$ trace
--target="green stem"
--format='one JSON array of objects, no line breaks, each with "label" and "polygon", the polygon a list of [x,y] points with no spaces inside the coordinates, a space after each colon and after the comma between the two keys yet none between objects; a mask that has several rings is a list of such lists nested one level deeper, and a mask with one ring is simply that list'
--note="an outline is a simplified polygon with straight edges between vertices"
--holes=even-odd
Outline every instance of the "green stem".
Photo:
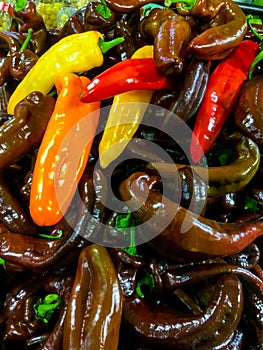
[{"label": "green stem", "polygon": [[29,28],[28,31],[27,36],[20,49],[20,51],[21,51],[25,50],[31,38],[33,33],[33,29],[31,28]]},{"label": "green stem", "polygon": [[144,5],[140,8],[142,8],[142,17],[147,17],[153,9],[162,9],[166,7],[153,3],[149,3],[145,5]]},{"label": "green stem", "polygon": [[[263,36],[259,34],[256,30],[252,25],[253,24],[258,24],[256,23],[262,24],[262,21],[259,19],[255,19],[253,15],[247,15],[246,18],[247,16],[247,21],[250,28],[252,32],[258,39],[262,41],[263,40]],[[258,22],[259,21],[261,22]]]},{"label": "green stem", "polygon": [[101,50],[102,54],[104,54],[112,48],[125,41],[126,40],[122,37],[118,37],[108,42],[105,42],[103,39],[99,38],[99,40],[98,44]]},{"label": "green stem", "polygon": [[186,10],[191,10],[195,5],[197,0],[165,0],[164,3],[164,4],[166,7],[170,7],[173,3],[175,3],[179,2],[183,4],[182,7]]},{"label": "green stem", "polygon": [[52,239],[56,239],[61,238],[63,234],[63,230],[58,230],[58,233],[56,235],[52,235],[44,234],[39,233],[38,236],[43,238]]},{"label": "green stem", "polygon": [[263,60],[263,51],[261,51],[256,57],[250,66],[248,74],[248,78],[251,79],[252,77],[253,71],[255,67],[259,62]]},{"label": "green stem", "polygon": [[16,0],[15,6],[15,10],[18,11],[22,11],[20,10],[24,9],[27,4],[27,0]]}]

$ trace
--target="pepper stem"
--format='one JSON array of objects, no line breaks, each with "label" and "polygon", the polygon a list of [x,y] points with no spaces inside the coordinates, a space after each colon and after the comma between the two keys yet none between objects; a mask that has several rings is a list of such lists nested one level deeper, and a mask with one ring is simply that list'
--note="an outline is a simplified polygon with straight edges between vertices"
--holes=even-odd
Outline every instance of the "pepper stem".
[{"label": "pepper stem", "polygon": [[182,3],[182,7],[186,10],[190,10],[195,6],[196,2],[196,0],[165,0],[164,3],[164,4],[166,7],[170,7],[173,3]]},{"label": "pepper stem", "polygon": [[33,29],[31,28],[29,28],[28,31],[27,36],[22,45],[21,46],[20,51],[21,51],[25,50],[31,38],[33,33]]},{"label": "pepper stem", "polygon": [[251,79],[252,77],[253,72],[255,67],[259,62],[263,60],[263,51],[261,51],[256,57],[250,66],[248,74],[248,78]]},{"label": "pepper stem", "polygon": [[147,17],[153,9],[163,9],[166,7],[153,3],[149,3],[145,5],[144,5],[141,7],[142,11],[142,15],[143,17]]},{"label": "pepper stem", "polygon": [[16,0],[15,6],[15,10],[18,11],[22,10],[23,9],[24,9],[27,4],[27,0]]},{"label": "pepper stem", "polygon": [[100,47],[102,54],[104,54],[112,48],[125,41],[126,40],[122,37],[118,37],[108,42],[106,42],[101,38],[99,38],[98,45]]}]

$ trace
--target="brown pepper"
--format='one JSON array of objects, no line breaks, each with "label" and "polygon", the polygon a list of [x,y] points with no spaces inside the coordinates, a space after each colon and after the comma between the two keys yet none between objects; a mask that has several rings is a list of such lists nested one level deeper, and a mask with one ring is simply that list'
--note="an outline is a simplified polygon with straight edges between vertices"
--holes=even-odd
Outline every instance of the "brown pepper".
[{"label": "brown pepper", "polygon": [[118,345],[119,331],[122,312],[122,293],[114,266],[108,253],[105,247],[94,244],[83,249],[79,256],[77,272],[71,293],[64,326],[63,341],[63,350],[81,350],[79,349],[94,350],[99,350],[107,349],[116,350]]}]

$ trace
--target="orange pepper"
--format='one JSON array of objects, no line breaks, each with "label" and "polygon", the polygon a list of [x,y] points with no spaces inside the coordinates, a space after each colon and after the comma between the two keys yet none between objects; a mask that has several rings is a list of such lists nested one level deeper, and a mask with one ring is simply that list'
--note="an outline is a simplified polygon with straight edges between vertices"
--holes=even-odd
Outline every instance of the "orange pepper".
[{"label": "orange pepper", "polygon": [[58,93],[58,97],[39,149],[34,169],[33,174],[30,198],[30,213],[34,222],[40,226],[50,226],[55,224],[61,220],[69,206],[76,191],[78,184],[88,160],[89,155],[98,124],[100,113],[100,102],[88,103],[82,103],[79,98],[79,94],[85,89],[90,80],[83,76],[80,77],[72,73],[63,75],[57,77],[55,84]]}]

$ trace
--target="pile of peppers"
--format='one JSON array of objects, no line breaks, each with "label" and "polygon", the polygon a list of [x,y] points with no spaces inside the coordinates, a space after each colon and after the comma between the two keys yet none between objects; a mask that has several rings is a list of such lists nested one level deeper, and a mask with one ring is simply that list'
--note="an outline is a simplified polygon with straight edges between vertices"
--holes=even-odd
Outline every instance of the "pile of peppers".
[{"label": "pile of peppers", "polygon": [[[263,68],[263,16],[249,16],[234,0],[155,0],[100,0],[90,1],[74,13],[61,28],[47,28],[33,0],[17,1],[11,31],[0,31],[0,278],[2,287],[0,291],[0,349],[17,350],[155,350],[159,349],[192,350],[258,350],[263,348]],[[179,135],[181,125],[187,126],[191,133]],[[170,137],[177,128],[178,140]]]}]

